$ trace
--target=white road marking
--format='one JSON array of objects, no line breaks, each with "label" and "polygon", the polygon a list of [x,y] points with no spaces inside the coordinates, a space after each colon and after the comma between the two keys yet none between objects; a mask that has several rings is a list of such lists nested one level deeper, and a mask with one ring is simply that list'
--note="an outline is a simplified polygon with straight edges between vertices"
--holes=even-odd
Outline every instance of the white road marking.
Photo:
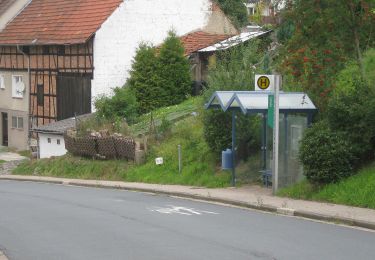
[{"label": "white road marking", "polygon": [[211,214],[218,215],[219,213],[208,211],[203,210],[199,210],[192,208],[180,207],[182,206],[167,205],[167,207],[157,207],[149,208],[150,211],[165,214],[171,214],[190,215],[188,216],[194,215]]}]

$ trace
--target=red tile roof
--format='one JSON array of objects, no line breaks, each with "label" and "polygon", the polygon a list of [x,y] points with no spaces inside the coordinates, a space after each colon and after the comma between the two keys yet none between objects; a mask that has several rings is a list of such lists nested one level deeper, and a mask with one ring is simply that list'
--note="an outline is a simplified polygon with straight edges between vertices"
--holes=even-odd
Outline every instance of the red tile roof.
[{"label": "red tile roof", "polygon": [[185,55],[189,55],[194,52],[212,45],[229,38],[233,36],[233,35],[216,34],[212,34],[201,31],[197,31],[197,32],[190,33],[181,37],[180,38],[185,48]]},{"label": "red tile roof", "polygon": [[33,0],[13,21],[9,23],[5,29],[0,34],[0,44],[7,45],[14,45],[18,44],[23,45],[37,44],[41,45],[54,44],[71,44],[84,43],[98,30],[101,25],[124,0]]}]

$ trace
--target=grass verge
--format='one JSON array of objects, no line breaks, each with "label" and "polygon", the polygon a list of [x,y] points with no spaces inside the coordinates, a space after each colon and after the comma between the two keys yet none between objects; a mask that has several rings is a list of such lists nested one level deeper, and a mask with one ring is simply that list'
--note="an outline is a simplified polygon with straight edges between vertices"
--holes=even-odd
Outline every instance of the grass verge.
[{"label": "grass verge", "polygon": [[316,187],[305,181],[279,191],[278,195],[280,196],[298,199],[313,200],[360,207],[375,209],[375,165],[372,165],[361,170],[355,175],[338,183],[331,184],[320,187]]},{"label": "grass verge", "polygon": [[[190,116],[172,124],[169,134],[164,134],[164,139],[162,142],[158,141],[153,144],[146,161],[145,165],[137,166],[130,162],[117,160],[103,161],[93,160],[80,158],[69,155],[55,158],[29,161],[23,163],[13,171],[14,174],[23,175],[51,176],[56,177],[105,180],[117,180],[133,182],[139,182],[163,184],[174,184],[209,187],[224,187],[230,185],[230,174],[226,172],[215,173],[215,159],[203,138],[203,126],[199,116]],[[178,173],[178,145],[181,145],[182,151],[182,172]],[[155,157],[163,157],[165,163],[159,166],[155,165]]]}]

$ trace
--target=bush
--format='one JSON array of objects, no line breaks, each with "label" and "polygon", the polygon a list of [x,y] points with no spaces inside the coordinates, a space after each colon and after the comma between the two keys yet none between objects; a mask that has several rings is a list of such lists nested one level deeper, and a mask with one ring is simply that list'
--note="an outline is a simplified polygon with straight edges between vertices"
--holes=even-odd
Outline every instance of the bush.
[{"label": "bush", "polygon": [[114,95],[111,97],[102,96],[98,98],[95,102],[95,106],[97,110],[98,117],[103,117],[107,119],[116,120],[126,119],[127,123],[134,123],[137,117],[138,103],[137,103],[134,91],[130,88],[126,86],[122,87],[114,88]]},{"label": "bush", "polygon": [[[232,117],[231,113],[212,110],[205,112],[203,117],[204,129],[204,137],[212,152],[219,156],[224,149],[231,147],[232,139]],[[236,137],[237,155],[238,159],[246,159],[251,151],[257,151],[260,146],[260,121],[258,117],[251,116],[238,113],[236,115]]]},{"label": "bush", "polygon": [[141,44],[136,53],[130,73],[130,78],[128,82],[131,87],[135,92],[136,98],[139,103],[139,113],[144,114],[149,112],[157,108],[168,106],[180,103],[185,100],[191,89],[191,82],[190,67],[188,59],[184,55],[184,48],[180,40],[174,32],[169,32],[168,36],[160,48],[158,55],[154,47],[145,44]]},{"label": "bush", "polygon": [[160,53],[158,57],[158,76],[160,80],[160,85],[164,92],[159,93],[160,99],[160,106],[168,106],[178,104],[185,100],[188,94],[190,94],[192,82],[190,71],[190,65],[188,59],[184,55],[185,50],[180,40],[174,32],[169,32],[168,36],[165,40],[160,49]]},{"label": "bush", "polygon": [[359,162],[363,164],[372,159],[373,159],[375,147],[375,96],[374,89],[371,89],[364,81],[354,81],[354,88],[339,92],[336,96],[331,99],[328,105],[327,116],[330,128],[336,131],[342,131],[346,133],[348,140],[353,147],[353,151],[357,157],[361,159]]},{"label": "bush", "polygon": [[204,136],[205,140],[209,146],[211,151],[220,156],[220,152],[226,148],[231,147],[231,114],[213,110],[209,110],[204,113],[203,121],[204,125]]},{"label": "bush", "polygon": [[134,91],[137,100],[139,104],[138,110],[140,114],[146,113],[154,109],[163,105],[161,98],[168,95],[161,86],[160,77],[158,74],[158,62],[155,49],[153,47],[146,44],[142,43],[137,50],[136,55],[134,59],[132,64],[132,68],[130,72],[130,77],[128,83]]},{"label": "bush", "polygon": [[304,167],[304,173],[309,181],[315,184],[323,184],[332,183],[348,177],[353,174],[353,170],[356,158],[353,153],[352,147],[344,132],[333,132],[329,127],[327,121],[322,121],[315,124],[309,129],[307,129],[304,135],[300,149],[300,159]]}]

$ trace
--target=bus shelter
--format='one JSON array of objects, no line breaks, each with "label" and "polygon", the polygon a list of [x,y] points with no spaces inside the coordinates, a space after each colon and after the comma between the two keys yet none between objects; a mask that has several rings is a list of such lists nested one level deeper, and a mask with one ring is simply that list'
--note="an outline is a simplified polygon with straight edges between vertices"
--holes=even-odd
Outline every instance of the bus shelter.
[{"label": "bus shelter", "polygon": [[[313,115],[318,111],[316,107],[306,93],[296,92],[280,92],[279,101],[280,120],[279,121],[279,134],[280,138],[279,143],[279,187],[285,187],[300,181],[303,177],[303,168],[298,158],[299,148],[299,143],[302,138],[304,130],[311,124]],[[246,115],[257,114],[262,117],[261,152],[261,157],[262,164],[260,174],[262,174],[264,183],[268,186],[272,178],[272,171],[273,155],[272,151],[273,135],[273,131],[267,126],[268,106],[268,96],[274,92],[256,91],[216,91],[205,105],[205,109],[218,109],[232,114],[232,185],[235,185],[236,179],[235,173],[236,121],[235,112],[239,111]]]}]

